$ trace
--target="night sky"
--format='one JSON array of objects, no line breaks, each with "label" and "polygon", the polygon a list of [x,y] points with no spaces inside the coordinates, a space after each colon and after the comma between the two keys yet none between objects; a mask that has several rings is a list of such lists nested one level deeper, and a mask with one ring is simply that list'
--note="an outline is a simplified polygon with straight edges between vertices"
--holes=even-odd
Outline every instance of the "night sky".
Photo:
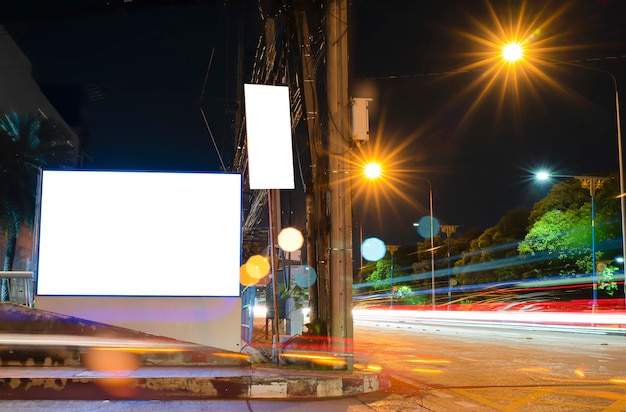
[{"label": "night sky", "polygon": [[[371,141],[355,150],[356,159],[379,158],[389,169],[385,187],[361,191],[355,187],[354,218],[362,223],[364,236],[377,236],[392,244],[406,244],[421,240],[411,225],[429,212],[426,178],[432,182],[434,213],[441,223],[484,228],[494,225],[510,209],[523,205],[530,207],[550,189],[532,182],[532,171],[545,166],[559,173],[604,175],[618,170],[614,88],[609,74],[565,65],[535,64],[541,71],[518,77],[518,88],[502,83],[507,71],[500,74],[481,100],[482,89],[493,76],[488,72],[493,65],[467,67],[493,49],[480,40],[497,31],[496,19],[505,31],[519,20],[526,33],[519,33],[536,47],[542,59],[573,61],[615,74],[622,94],[626,96],[626,3],[620,0],[526,1],[495,2],[491,16],[489,3],[448,0],[421,2],[399,0],[356,0],[349,2],[350,94],[355,97],[370,97]],[[260,32],[259,12],[256,2],[176,1],[137,2],[122,9],[106,6],[123,2],[30,0],[0,7],[0,21],[31,61],[34,78],[46,89],[79,87],[87,92],[82,115],[87,131],[85,167],[99,169],[219,171],[221,165],[199,109],[204,108],[214,139],[227,166],[233,161],[234,146],[232,124],[235,92],[236,23],[245,22],[246,34],[255,42]]]}]

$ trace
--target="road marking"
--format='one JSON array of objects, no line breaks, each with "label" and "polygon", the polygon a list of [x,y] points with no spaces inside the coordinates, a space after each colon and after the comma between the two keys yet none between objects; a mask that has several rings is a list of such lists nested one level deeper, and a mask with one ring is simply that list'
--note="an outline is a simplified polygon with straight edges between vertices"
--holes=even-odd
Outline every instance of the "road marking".
[{"label": "road marking", "polygon": [[431,391],[432,394],[440,398],[453,398],[453,396],[447,393],[440,391]]},{"label": "road marking", "polygon": [[603,356],[604,355],[589,355],[590,357],[598,359],[602,361],[610,361],[615,360],[615,358]]},{"label": "road marking", "polygon": [[407,378],[394,374],[389,374],[390,379],[394,379],[423,390],[432,390],[432,387],[429,386],[417,381]]},{"label": "road marking", "polygon": [[[513,412],[523,408],[527,409],[533,407],[542,409],[546,407],[572,407],[578,410],[597,410],[605,412],[617,412],[626,411],[626,394],[613,386],[601,386],[574,388],[568,386],[540,387],[515,387],[521,392],[519,397],[515,396],[498,394],[495,387],[487,388],[450,389],[450,391],[464,397],[477,402],[479,407],[486,406],[505,412]],[[460,405],[460,402],[454,402]]]},{"label": "road marking", "polygon": [[472,362],[478,362],[479,360],[471,358],[464,357],[460,357],[457,359],[464,360]]},{"label": "road marking", "polygon": [[467,408],[475,408],[479,406],[468,402],[462,402],[458,401],[454,403]]}]

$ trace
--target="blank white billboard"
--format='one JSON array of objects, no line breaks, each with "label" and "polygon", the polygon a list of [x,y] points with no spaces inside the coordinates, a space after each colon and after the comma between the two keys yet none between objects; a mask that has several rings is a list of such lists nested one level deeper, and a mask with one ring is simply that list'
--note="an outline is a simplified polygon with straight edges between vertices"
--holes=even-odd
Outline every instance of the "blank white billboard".
[{"label": "blank white billboard", "polygon": [[291,189],[295,188],[291,132],[291,117],[288,87],[250,84],[244,84],[246,126],[250,189]]},{"label": "blank white billboard", "polygon": [[239,296],[239,273],[241,250],[241,174],[231,174],[99,171],[43,171],[42,176],[37,277],[37,295],[108,296]]}]

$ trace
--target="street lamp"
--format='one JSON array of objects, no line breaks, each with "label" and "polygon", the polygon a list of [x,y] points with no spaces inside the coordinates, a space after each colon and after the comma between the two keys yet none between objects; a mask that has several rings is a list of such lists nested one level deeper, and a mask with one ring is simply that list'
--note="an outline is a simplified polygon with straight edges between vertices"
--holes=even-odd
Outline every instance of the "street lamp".
[{"label": "street lamp", "polygon": [[380,164],[379,164],[375,162],[371,162],[367,164],[366,164],[364,168],[364,173],[367,178],[372,179],[376,179],[381,176],[382,170]]},{"label": "street lamp", "polygon": [[394,253],[398,250],[399,246],[392,245],[388,245],[387,248],[391,255],[390,277],[390,308],[394,307],[393,306],[393,282],[394,260]]},{"label": "street lamp", "polygon": [[546,172],[540,172],[536,175],[539,180],[545,180],[551,177],[574,178],[580,181],[582,187],[589,189],[591,200],[591,236],[592,258],[592,311],[595,311],[597,304],[597,287],[596,264],[595,239],[595,214],[594,199],[596,190],[603,186],[604,182],[612,179],[605,177],[562,175],[552,176]]},{"label": "street lamp", "polygon": [[[435,251],[434,244],[434,227],[433,204],[433,197],[432,184],[430,180],[426,178],[418,176],[414,178],[427,182],[429,187],[429,204],[430,224],[431,254],[431,279],[432,309],[435,310],[435,272],[434,255]],[[363,166],[363,173],[367,179],[378,179],[382,174],[382,168],[380,164],[376,162],[370,162]],[[392,297],[393,295],[393,289],[391,289]],[[413,226],[418,226],[415,222]],[[390,288],[394,288],[392,284]],[[393,258],[393,251],[392,253],[392,260]]]},{"label": "street lamp", "polygon": [[[435,271],[434,256],[435,252],[434,243],[434,228],[433,205],[433,197],[432,184],[430,180],[426,178],[420,177],[416,177],[416,178],[427,182],[429,187],[429,203],[430,225],[430,241],[431,245],[430,249],[431,253],[431,292],[432,310],[436,310],[435,299]],[[415,222],[413,226],[418,226]]]},{"label": "street lamp", "polygon": [[[621,131],[620,108],[617,78],[614,74],[606,70],[601,69],[584,65],[574,62],[563,61],[542,57],[541,59],[555,64],[571,66],[583,69],[602,73],[610,76],[614,89],[616,125],[618,153],[619,181],[620,193],[621,222],[622,236],[622,257],[626,259],[626,195],[624,189],[624,177],[623,154]],[[502,58],[511,64],[523,59],[524,55],[524,48],[522,44],[516,43],[506,44],[502,49]],[[626,309],[626,281],[624,283],[624,291],[625,299],[624,304]],[[626,279],[626,268],[624,268],[623,273]]]},{"label": "street lamp", "polygon": [[[591,67],[570,62],[565,62],[548,59],[552,62],[577,67],[606,74],[610,76],[612,80],[614,88],[616,119],[616,124],[618,151],[618,157],[619,177],[621,218],[622,234],[622,254],[623,258],[626,258],[626,197],[624,191],[624,174],[621,130],[620,109],[619,102],[618,85],[616,77],[611,72],[604,70]],[[624,291],[625,299],[624,304],[626,310],[626,269],[623,268],[624,280]]]},{"label": "street lamp", "polygon": [[[460,226],[458,225],[441,225],[441,229],[447,236],[447,271],[448,293],[448,304],[452,303],[451,302],[451,279],[450,260],[451,256],[450,247],[450,236],[455,233]],[[448,308],[449,310],[449,305]]]}]

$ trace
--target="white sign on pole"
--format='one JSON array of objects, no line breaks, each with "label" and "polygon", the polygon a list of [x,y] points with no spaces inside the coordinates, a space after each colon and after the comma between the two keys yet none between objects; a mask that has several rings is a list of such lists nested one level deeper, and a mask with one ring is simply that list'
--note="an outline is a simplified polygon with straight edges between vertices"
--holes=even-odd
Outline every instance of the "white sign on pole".
[{"label": "white sign on pole", "polygon": [[244,84],[249,174],[250,189],[295,189],[291,132],[291,119],[288,87],[266,85]]}]

